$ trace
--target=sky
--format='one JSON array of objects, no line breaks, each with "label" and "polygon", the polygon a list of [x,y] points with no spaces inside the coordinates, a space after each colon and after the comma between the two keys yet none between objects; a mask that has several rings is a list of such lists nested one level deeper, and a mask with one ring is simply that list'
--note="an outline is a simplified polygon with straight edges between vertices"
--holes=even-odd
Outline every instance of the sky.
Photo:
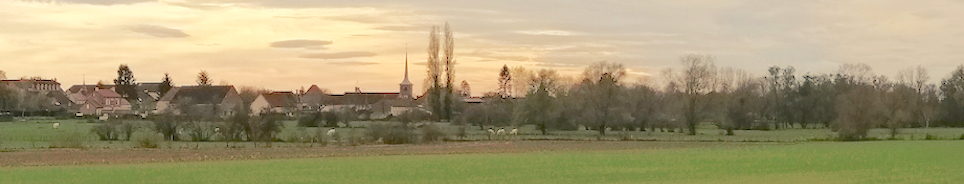
[{"label": "sky", "polygon": [[877,75],[895,76],[899,70],[920,65],[929,71],[933,84],[947,76],[953,68],[964,62],[964,0],[913,1],[893,0],[819,0],[797,1],[747,0],[696,1],[601,0],[597,1],[560,0],[500,0],[478,1],[424,0],[397,1],[345,0],[0,0],[0,68],[8,77],[35,76],[57,79],[64,86],[101,81],[111,83],[120,64],[128,64],[138,82],[159,82],[164,73],[170,73],[176,85],[195,85],[196,73],[205,69],[217,84],[256,86],[281,91],[290,91],[316,84],[333,92],[353,91],[356,86],[364,91],[395,92],[402,79],[407,52],[411,80],[419,90],[426,73],[428,34],[432,26],[449,23],[455,37],[456,81],[468,81],[475,96],[496,89],[499,69],[504,65],[535,70],[546,68],[558,70],[562,74],[575,75],[592,63],[600,61],[623,63],[629,70],[630,78],[656,75],[662,69],[679,67],[679,57],[686,54],[712,54],[717,66],[738,68],[761,77],[769,66],[794,66],[798,74],[832,72],[845,63],[867,63]]}]

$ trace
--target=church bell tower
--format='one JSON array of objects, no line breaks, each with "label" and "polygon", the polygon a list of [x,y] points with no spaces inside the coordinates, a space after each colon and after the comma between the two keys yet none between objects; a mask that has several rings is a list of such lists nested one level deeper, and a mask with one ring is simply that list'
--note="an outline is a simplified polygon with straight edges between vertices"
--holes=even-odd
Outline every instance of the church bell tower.
[{"label": "church bell tower", "polygon": [[413,99],[412,92],[412,84],[409,80],[408,73],[408,54],[406,50],[405,67],[404,80],[398,85],[400,85],[399,98],[404,99]]}]

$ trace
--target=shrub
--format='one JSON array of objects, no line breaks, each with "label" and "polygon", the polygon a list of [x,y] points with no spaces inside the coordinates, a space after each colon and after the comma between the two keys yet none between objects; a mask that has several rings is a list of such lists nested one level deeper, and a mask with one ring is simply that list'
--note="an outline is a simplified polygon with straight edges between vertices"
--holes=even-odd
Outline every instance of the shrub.
[{"label": "shrub", "polygon": [[366,138],[364,135],[360,135],[360,133],[355,129],[357,128],[351,128],[348,132],[348,145],[355,146],[363,144],[366,142]]},{"label": "shrub", "polygon": [[338,127],[338,123],[340,120],[341,119],[338,113],[328,111],[330,112],[324,112],[319,114],[324,121],[325,122],[324,127]]},{"label": "shrub", "polygon": [[160,143],[163,142],[164,138],[161,134],[153,132],[147,132],[139,131],[131,137],[131,142],[135,148],[157,148]]},{"label": "shrub", "polygon": [[387,123],[374,123],[369,125],[367,135],[372,140],[382,140],[381,142],[385,144],[401,144],[412,143],[416,140],[416,136],[412,129],[402,123],[396,122],[389,122]]},{"label": "shrub", "polygon": [[298,119],[298,121],[297,126],[302,127],[318,127],[318,123],[324,119],[322,113],[310,113]]},{"label": "shrub", "polygon": [[339,131],[337,131],[329,137],[335,144],[341,144],[342,140],[341,132]]},{"label": "shrub", "polygon": [[108,121],[94,127],[91,131],[97,135],[102,140],[119,140],[123,136],[125,139],[130,140],[131,136],[134,131],[134,127],[132,123],[120,121]]},{"label": "shrub", "polygon": [[118,129],[117,130],[119,135],[117,136],[124,135],[124,138],[129,141],[131,140],[131,137],[135,130],[133,129],[135,128],[132,123],[128,122],[123,122],[117,127]]},{"label": "shrub", "polygon": [[94,133],[101,139],[99,140],[118,140],[118,132],[116,128],[119,124],[114,121],[108,121],[94,127],[90,130]]},{"label": "shrub", "polygon": [[154,130],[155,131],[162,134],[165,140],[172,141],[176,141],[181,140],[177,134],[177,129],[181,128],[181,123],[178,123],[173,115],[168,113],[164,113],[154,118],[152,122]]},{"label": "shrub", "polygon": [[420,110],[410,110],[402,113],[397,116],[392,118],[396,121],[398,121],[404,123],[408,123],[425,121],[430,119],[431,115],[427,112]]},{"label": "shrub", "polygon": [[79,131],[69,131],[56,135],[51,143],[50,148],[82,148],[86,147],[86,142],[88,138],[87,134]]},{"label": "shrub", "polygon": [[305,129],[305,127],[299,127],[301,126],[297,127],[291,127],[285,128],[283,132],[285,135],[284,139],[286,142],[301,143],[307,143],[311,142],[313,138],[311,137]]},{"label": "shrub", "polygon": [[426,124],[421,127],[423,141],[428,142],[430,142],[442,140],[446,137],[447,137],[446,133],[441,130],[438,126],[431,124]]},{"label": "shrub", "polygon": [[215,130],[215,123],[209,122],[197,121],[199,122],[189,122],[182,125],[184,131],[191,137],[191,141],[210,141],[212,137],[215,133],[214,128]]},{"label": "shrub", "polygon": [[269,113],[265,113],[257,117],[256,120],[251,122],[250,127],[251,131],[245,131],[248,133],[250,141],[263,142],[269,144],[271,141],[275,140],[278,133],[284,128],[282,122],[278,119],[282,118],[279,114]]},{"label": "shrub", "polygon": [[457,135],[458,138],[462,139],[466,139],[468,137],[467,126],[469,125],[462,124],[464,125],[459,125]]}]

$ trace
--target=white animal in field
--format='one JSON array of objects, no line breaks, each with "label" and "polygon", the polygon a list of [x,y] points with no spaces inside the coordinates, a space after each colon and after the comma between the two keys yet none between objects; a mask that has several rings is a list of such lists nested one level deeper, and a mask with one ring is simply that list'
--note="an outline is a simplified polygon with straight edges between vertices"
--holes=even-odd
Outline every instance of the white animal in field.
[{"label": "white animal in field", "polygon": [[510,132],[509,134],[512,135],[518,135],[518,131],[517,128],[513,128]]},{"label": "white animal in field", "polygon": [[503,135],[505,134],[505,130],[504,128],[500,128],[497,132],[496,134],[499,135]]},{"label": "white animal in field", "polygon": [[491,128],[490,129],[489,127],[488,132],[490,135],[495,135],[495,131]]},{"label": "white animal in field", "polygon": [[332,136],[335,132],[335,130],[336,129],[332,128],[328,131],[327,131],[326,135],[328,136]]},{"label": "white animal in field", "polygon": [[220,131],[219,127],[215,127],[214,131],[216,132],[214,133],[219,133],[220,132],[219,129]]},{"label": "white animal in field", "polygon": [[58,129],[60,125],[59,123],[54,123],[52,126],[53,129]]},{"label": "white animal in field", "polygon": [[606,126],[605,131],[610,132],[608,131],[612,131],[613,130],[609,127],[607,127]]}]

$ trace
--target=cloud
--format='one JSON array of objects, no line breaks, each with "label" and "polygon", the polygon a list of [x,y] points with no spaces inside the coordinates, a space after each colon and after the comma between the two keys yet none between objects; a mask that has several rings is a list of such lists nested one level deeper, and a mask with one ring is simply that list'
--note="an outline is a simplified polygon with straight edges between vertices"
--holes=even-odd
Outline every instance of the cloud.
[{"label": "cloud", "polygon": [[579,34],[574,32],[561,30],[521,30],[519,31],[515,31],[515,33],[531,35],[539,35],[558,36],[570,36],[579,35]]},{"label": "cloud", "polygon": [[377,55],[377,54],[373,52],[359,51],[352,51],[350,52],[325,53],[321,53],[305,54],[300,56],[300,58],[313,59],[344,59],[349,58],[368,57],[372,57]]},{"label": "cloud", "polygon": [[324,49],[324,46],[329,45],[333,43],[332,41],[318,40],[296,39],[292,40],[285,40],[272,42],[268,45],[271,47],[278,48],[294,48],[315,49]]},{"label": "cloud", "polygon": [[337,65],[342,65],[357,66],[372,65],[379,64],[376,62],[372,62],[354,61],[344,61],[340,62],[332,62],[328,64]]},{"label": "cloud", "polygon": [[147,35],[162,38],[178,38],[187,37],[191,36],[180,30],[161,26],[153,25],[138,25],[128,28],[130,31]]},{"label": "cloud", "polygon": [[72,3],[79,4],[102,5],[107,6],[111,5],[115,5],[132,4],[144,2],[152,2],[155,0],[23,0],[21,1],[30,2],[53,3]]},{"label": "cloud", "polygon": [[484,58],[480,60],[489,60],[510,61],[528,61],[532,58],[526,56],[518,55],[505,54],[505,55],[501,54],[497,54],[487,51],[475,51],[477,52],[468,53],[464,53],[460,55],[462,56],[482,58]]},{"label": "cloud", "polygon": [[380,26],[373,29],[380,30],[388,31],[405,32],[428,32],[429,30],[429,26],[420,26],[422,27],[416,26]]}]

